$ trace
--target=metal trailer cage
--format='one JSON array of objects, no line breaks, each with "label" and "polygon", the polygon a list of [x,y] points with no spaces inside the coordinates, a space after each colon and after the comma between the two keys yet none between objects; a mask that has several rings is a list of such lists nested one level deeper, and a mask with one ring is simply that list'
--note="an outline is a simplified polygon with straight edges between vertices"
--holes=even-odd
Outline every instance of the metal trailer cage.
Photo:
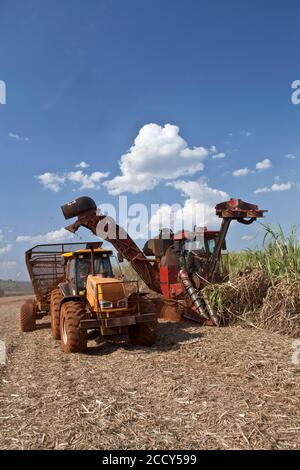
[{"label": "metal trailer cage", "polygon": [[80,243],[71,243],[51,244],[37,245],[25,252],[25,260],[27,268],[32,284],[35,296],[42,309],[48,310],[50,299],[50,293],[58,284],[64,280],[65,276],[65,267],[62,261],[62,254],[67,252],[76,251],[82,249],[95,249],[101,247],[102,243],[96,242],[84,242]]}]

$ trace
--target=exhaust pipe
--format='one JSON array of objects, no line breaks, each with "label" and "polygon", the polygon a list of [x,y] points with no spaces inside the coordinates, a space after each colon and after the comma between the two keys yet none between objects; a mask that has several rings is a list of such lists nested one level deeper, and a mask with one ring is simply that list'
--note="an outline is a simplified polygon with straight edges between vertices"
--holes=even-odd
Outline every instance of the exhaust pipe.
[{"label": "exhaust pipe", "polygon": [[66,220],[76,217],[78,217],[88,212],[94,211],[96,212],[97,210],[97,206],[95,202],[92,198],[88,197],[80,197],[62,206],[61,207],[64,216]]}]

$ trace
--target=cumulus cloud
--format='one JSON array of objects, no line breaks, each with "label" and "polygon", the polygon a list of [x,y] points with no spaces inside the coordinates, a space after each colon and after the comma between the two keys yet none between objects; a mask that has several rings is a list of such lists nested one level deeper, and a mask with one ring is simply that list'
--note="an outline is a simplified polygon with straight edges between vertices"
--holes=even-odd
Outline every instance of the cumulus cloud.
[{"label": "cumulus cloud", "polygon": [[90,165],[84,161],[82,161],[76,165],[74,166],[77,168],[84,169],[89,167]]},{"label": "cumulus cloud", "polygon": [[256,194],[274,192],[287,191],[291,189],[292,187],[292,183],[288,182],[289,183],[280,183],[282,184],[274,183],[271,187],[267,187],[259,188],[253,192]]},{"label": "cumulus cloud", "polygon": [[233,171],[233,176],[238,177],[242,176],[246,176],[252,172],[247,168],[243,168]]},{"label": "cumulus cloud", "polygon": [[62,189],[63,185],[67,182],[77,185],[77,189],[81,190],[84,189],[99,189],[101,186],[101,180],[108,177],[109,173],[96,171],[89,174],[86,174],[81,170],[67,172],[61,175],[59,174],[47,172],[43,174],[36,177],[40,184],[45,188],[53,191],[58,192]]},{"label": "cumulus cloud", "polygon": [[224,159],[226,156],[227,155],[223,152],[216,154],[212,156],[212,159]]},{"label": "cumulus cloud", "polygon": [[102,179],[107,177],[110,174],[107,172],[105,173],[97,171],[90,174],[85,174],[80,170],[76,171],[70,172],[66,175],[66,179],[73,183],[78,183],[79,187],[78,188],[79,190],[84,189],[99,189],[101,185],[100,184],[100,183]]},{"label": "cumulus cloud", "polygon": [[221,190],[209,187],[206,181],[190,181],[178,180],[176,181],[167,183],[167,185],[181,191],[182,196],[192,199],[198,202],[202,202],[210,205],[214,205],[225,200],[229,197],[227,193]]},{"label": "cumulus cloud", "polygon": [[216,225],[218,222],[214,208],[216,204],[229,199],[229,195],[224,191],[212,188],[208,186],[207,182],[203,181],[189,181],[180,180],[172,182],[166,184],[182,192],[181,195],[186,198],[183,207],[176,204],[172,205],[164,204],[155,212],[151,218],[149,226],[152,232],[156,232],[165,227],[171,227],[176,231],[182,229],[192,230],[194,226]]},{"label": "cumulus cloud", "polygon": [[259,171],[268,169],[272,167],[272,163],[270,159],[265,159],[256,164],[256,169],[259,170]]},{"label": "cumulus cloud", "polygon": [[[256,171],[262,171],[268,169],[272,167],[272,163],[270,159],[265,159],[256,164]],[[250,174],[251,173],[255,173],[255,170],[251,170],[247,168],[242,168],[234,171],[232,172],[233,176],[237,177],[246,176]]]},{"label": "cumulus cloud", "polygon": [[174,179],[186,175],[192,175],[204,169],[203,162],[212,150],[201,147],[197,147],[189,148],[187,143],[179,134],[179,127],[169,124],[162,126],[153,123],[145,125],[141,128],[132,146],[127,153],[122,156],[119,163],[121,175],[115,177],[109,181],[103,182],[110,194],[117,195],[126,192],[137,193],[155,188],[161,181]]},{"label": "cumulus cloud", "polygon": [[11,252],[13,245],[9,243],[10,244],[7,244],[4,246],[0,248],[0,255],[6,254],[10,252]]},{"label": "cumulus cloud", "polygon": [[63,228],[60,228],[62,229],[54,230],[42,235],[21,235],[16,238],[16,242],[21,243],[41,244],[44,243],[57,243],[70,240],[73,239],[74,235]]},{"label": "cumulus cloud", "polygon": [[66,176],[58,176],[60,175],[53,173],[47,172],[45,173],[40,175],[36,177],[40,184],[45,188],[53,191],[54,192],[59,192],[61,189],[66,180]]}]

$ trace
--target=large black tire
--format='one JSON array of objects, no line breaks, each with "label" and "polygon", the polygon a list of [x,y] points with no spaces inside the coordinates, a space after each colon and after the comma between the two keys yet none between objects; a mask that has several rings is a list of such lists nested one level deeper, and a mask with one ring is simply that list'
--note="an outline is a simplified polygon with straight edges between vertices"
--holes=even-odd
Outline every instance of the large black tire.
[{"label": "large black tire", "polygon": [[[130,326],[129,326],[128,330],[130,343],[133,345],[138,345],[143,346],[150,347],[154,345],[156,341],[158,329],[158,320],[142,323],[140,323]],[[156,307],[155,303],[145,299],[141,299],[140,304],[141,313],[156,313]]]},{"label": "large black tire", "polygon": [[56,289],[51,292],[50,301],[50,307],[51,327],[52,337],[56,340],[60,340],[60,304],[63,297],[61,293],[60,289]]},{"label": "large black tire", "polygon": [[34,302],[26,302],[21,306],[20,313],[20,328],[21,332],[31,332],[35,330],[36,328],[36,310]]},{"label": "large black tire", "polygon": [[61,346],[62,350],[66,353],[82,353],[86,352],[87,348],[87,331],[80,329],[80,321],[86,318],[86,312],[85,307],[83,303],[79,301],[67,301],[62,305],[60,315],[60,326]]}]

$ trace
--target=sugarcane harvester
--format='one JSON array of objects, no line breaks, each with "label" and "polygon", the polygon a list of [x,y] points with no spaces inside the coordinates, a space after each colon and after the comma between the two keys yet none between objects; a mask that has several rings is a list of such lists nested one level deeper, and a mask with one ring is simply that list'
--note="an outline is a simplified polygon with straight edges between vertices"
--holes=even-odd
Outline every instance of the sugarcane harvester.
[{"label": "sugarcane harvester", "polygon": [[220,320],[211,307],[208,301],[201,293],[203,287],[209,283],[224,282],[229,274],[221,270],[221,251],[226,248],[226,238],[231,222],[235,220],[239,223],[249,225],[264,216],[264,210],[260,210],[257,205],[250,204],[238,199],[233,199],[216,205],[216,215],[222,220],[220,231],[212,231],[205,228],[196,228],[192,231],[182,231],[174,234],[170,229],[163,229],[158,236],[147,241],[142,251],[128,234],[110,217],[101,213],[93,199],[86,197],[81,197],[61,207],[66,220],[77,216],[76,222],[65,228],[74,234],[80,227],[84,227],[113,245],[118,254],[120,260],[126,259],[149,289],[159,295],[159,317],[175,321],[185,318],[209,325],[220,325]]}]

